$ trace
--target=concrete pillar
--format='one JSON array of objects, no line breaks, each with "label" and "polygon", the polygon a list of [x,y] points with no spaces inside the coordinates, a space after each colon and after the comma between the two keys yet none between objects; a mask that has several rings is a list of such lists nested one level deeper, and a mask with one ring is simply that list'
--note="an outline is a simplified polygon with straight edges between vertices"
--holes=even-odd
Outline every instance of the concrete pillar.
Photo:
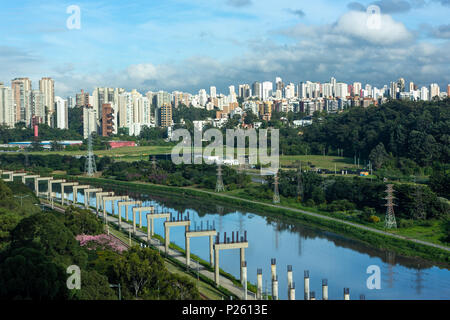
[{"label": "concrete pillar", "polygon": [[278,300],[278,277],[276,274],[272,279],[272,299],[274,300]]},{"label": "concrete pillar", "polygon": [[257,294],[256,299],[258,300],[262,300],[262,269],[257,269]]},{"label": "concrete pillar", "polygon": [[288,290],[287,295],[289,298],[290,292],[290,288],[292,287],[293,283],[292,265],[288,265],[287,268],[287,290]]},{"label": "concrete pillar", "polygon": [[185,238],[186,248],[186,263],[188,269],[190,266],[190,238],[186,236]]},{"label": "concrete pillar", "polygon": [[168,253],[170,241],[170,228],[166,226],[165,227],[165,250],[166,254]]},{"label": "concrete pillar", "polygon": [[328,300],[328,286],[327,279],[323,279],[322,282],[322,300]]},{"label": "concrete pillar", "polygon": [[128,209],[128,205],[125,205],[126,219],[127,220],[129,220]]},{"label": "concrete pillar", "polygon": [[243,300],[247,300],[247,265],[246,261],[242,261],[244,262],[241,262],[241,267],[243,279]]},{"label": "concrete pillar", "polygon": [[213,237],[211,234],[209,242],[210,250],[210,263],[212,267],[214,264],[214,256],[213,243],[214,239],[213,241]]},{"label": "concrete pillar", "polygon": [[243,284],[243,277],[242,262],[246,261],[245,260],[245,248],[240,248],[240,266],[241,264],[240,276],[241,284]]},{"label": "concrete pillar", "polygon": [[151,236],[154,236],[154,220],[152,217],[151,222]]},{"label": "concrete pillar", "polygon": [[142,211],[141,210],[137,211],[139,212],[139,228],[142,228]]},{"label": "concrete pillar", "polygon": [[344,300],[350,300],[349,288],[344,288]]},{"label": "concrete pillar", "polygon": [[147,241],[149,245],[150,243],[151,236],[150,229],[150,222],[151,220],[149,216],[151,215],[149,214],[146,215],[147,219]]},{"label": "concrete pillar", "polygon": [[35,192],[38,197],[39,194],[39,187],[38,178],[35,178]]},{"label": "concrete pillar", "polygon": [[136,211],[133,210],[133,233],[136,234]]},{"label": "concrete pillar", "polygon": [[272,259],[271,260],[271,279],[273,280],[276,276],[276,259],[274,258]]},{"label": "concrete pillar", "polygon": [[219,252],[220,250],[215,248],[215,261],[214,265],[215,269],[215,280],[216,286],[219,286]]},{"label": "concrete pillar", "polygon": [[310,284],[309,272],[310,271],[306,270],[304,272],[304,300],[309,300],[310,298],[310,288],[309,284]]},{"label": "concrete pillar", "polygon": [[295,283],[292,283],[292,286],[290,287],[289,294],[289,300],[296,300],[295,295]]}]

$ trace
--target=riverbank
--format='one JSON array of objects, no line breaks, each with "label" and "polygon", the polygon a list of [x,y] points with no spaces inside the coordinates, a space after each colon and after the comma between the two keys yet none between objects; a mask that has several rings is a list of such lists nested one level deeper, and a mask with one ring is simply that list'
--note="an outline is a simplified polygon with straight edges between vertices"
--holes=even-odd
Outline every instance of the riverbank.
[{"label": "riverbank", "polygon": [[224,204],[231,204],[262,215],[276,218],[285,217],[329,231],[340,234],[352,239],[362,242],[379,249],[394,251],[398,254],[409,257],[421,258],[432,261],[445,268],[450,268],[450,249],[446,248],[442,248],[438,245],[415,239],[409,239],[403,236],[389,233],[376,229],[350,222],[340,220],[308,211],[259,202],[227,195],[189,188],[172,187],[152,184],[121,181],[101,178],[74,177],[58,175],[59,178],[71,179],[75,179],[110,188],[126,187],[128,191],[133,191],[175,195],[204,201],[211,200]]}]

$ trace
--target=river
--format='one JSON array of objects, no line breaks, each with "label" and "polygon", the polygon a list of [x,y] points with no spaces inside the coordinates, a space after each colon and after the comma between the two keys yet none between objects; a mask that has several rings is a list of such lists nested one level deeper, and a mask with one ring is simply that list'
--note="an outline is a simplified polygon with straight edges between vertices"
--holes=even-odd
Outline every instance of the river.
[{"label": "river", "polygon": [[[360,295],[364,295],[366,300],[389,299],[450,299],[450,270],[438,266],[431,262],[419,259],[403,257],[339,235],[283,218],[275,219],[229,205],[219,205],[212,201],[200,201],[193,199],[183,199],[178,196],[138,194],[129,194],[130,198],[144,201],[143,206],[153,205],[157,211],[172,212],[175,216],[180,212],[184,214],[189,213],[193,228],[214,224],[222,239],[225,231],[231,239],[231,232],[239,231],[240,236],[246,230],[249,246],[245,251],[248,271],[248,280],[256,285],[257,269],[261,268],[263,272],[263,290],[271,294],[271,258],[276,258],[280,299],[287,299],[287,266],[292,264],[297,299],[303,299],[304,283],[304,270],[310,270],[310,291],[314,291],[317,299],[322,299],[322,279],[328,279],[329,299],[343,299],[343,288],[350,288],[350,299],[360,299]],[[239,250],[222,250],[220,254],[220,267],[237,278],[240,277]],[[209,262],[209,238],[191,238],[191,252]],[[368,289],[367,284],[368,277],[367,268],[374,265],[381,269],[381,289]],[[170,240],[181,247],[185,247],[184,227],[171,229]],[[164,237],[163,220],[157,221],[154,232]],[[84,194],[79,192],[78,201],[84,204]],[[95,197],[91,197],[90,205],[95,207]],[[107,211],[111,212],[111,202],[107,206]],[[115,194],[126,194],[117,189]],[[116,202],[115,213],[119,213]],[[72,201],[72,192],[68,196]],[[145,226],[147,219],[142,219]],[[130,206],[129,211],[130,217],[132,212]]]}]

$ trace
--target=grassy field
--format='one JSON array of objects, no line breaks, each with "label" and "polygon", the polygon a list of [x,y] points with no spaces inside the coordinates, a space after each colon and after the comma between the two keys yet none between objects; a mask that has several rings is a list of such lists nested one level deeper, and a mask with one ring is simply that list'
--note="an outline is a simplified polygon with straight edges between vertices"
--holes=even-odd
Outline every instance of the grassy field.
[{"label": "grassy field", "polygon": [[[172,146],[139,146],[137,147],[125,147],[108,150],[100,150],[94,151],[95,155],[100,156],[98,157],[105,156],[114,157],[118,158],[137,157],[137,158],[144,157],[155,154],[161,154],[170,153],[172,149]],[[75,156],[79,155],[84,156],[86,153],[86,151],[41,151],[39,152],[30,152],[31,155],[35,154],[39,155],[52,154],[66,155],[71,156]]]},{"label": "grassy field", "polygon": [[[301,161],[302,167],[310,166],[313,165],[318,168],[332,170],[336,169],[339,170],[345,168],[350,169],[354,169],[358,167],[355,166],[352,158],[347,158],[335,156],[309,155],[284,155],[280,157],[280,163],[282,167],[293,166],[297,164]],[[364,168],[364,164],[360,163],[360,168]]]}]

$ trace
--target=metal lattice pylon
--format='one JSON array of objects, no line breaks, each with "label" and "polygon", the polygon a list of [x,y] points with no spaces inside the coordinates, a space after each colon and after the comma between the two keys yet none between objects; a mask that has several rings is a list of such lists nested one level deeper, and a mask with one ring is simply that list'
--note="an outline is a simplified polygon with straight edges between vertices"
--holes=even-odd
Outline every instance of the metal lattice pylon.
[{"label": "metal lattice pylon", "polygon": [[385,228],[388,229],[397,228],[397,225],[393,208],[395,204],[393,202],[394,197],[393,194],[394,190],[393,189],[393,184],[388,184],[386,190],[387,196],[383,199],[387,199],[387,203],[385,205],[387,208],[385,220]]},{"label": "metal lattice pylon", "polygon": [[273,203],[280,203],[279,186],[279,182],[278,173],[276,173],[274,177],[274,188]]},{"label": "metal lattice pylon", "polygon": [[217,165],[217,180],[216,187],[215,191],[217,192],[221,192],[225,191],[224,184],[223,185],[222,170],[221,164],[218,160]]}]

